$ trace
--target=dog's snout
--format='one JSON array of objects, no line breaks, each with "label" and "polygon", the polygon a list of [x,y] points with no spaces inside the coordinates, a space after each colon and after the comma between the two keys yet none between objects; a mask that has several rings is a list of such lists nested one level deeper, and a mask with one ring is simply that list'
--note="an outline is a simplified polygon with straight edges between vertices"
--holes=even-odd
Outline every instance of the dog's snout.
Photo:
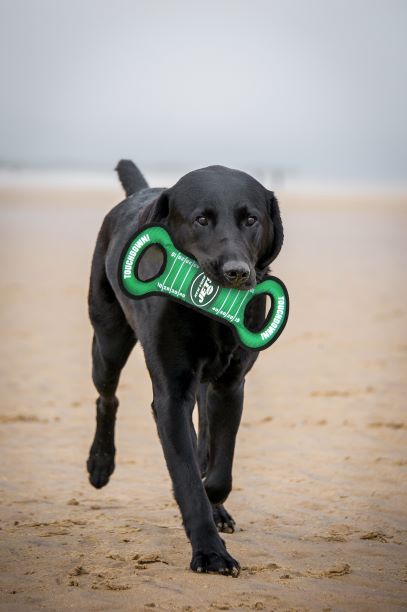
[{"label": "dog's snout", "polygon": [[250,273],[250,268],[245,262],[231,261],[224,264],[223,269],[223,274],[227,282],[231,283],[235,285],[239,285],[245,282],[249,279]]}]

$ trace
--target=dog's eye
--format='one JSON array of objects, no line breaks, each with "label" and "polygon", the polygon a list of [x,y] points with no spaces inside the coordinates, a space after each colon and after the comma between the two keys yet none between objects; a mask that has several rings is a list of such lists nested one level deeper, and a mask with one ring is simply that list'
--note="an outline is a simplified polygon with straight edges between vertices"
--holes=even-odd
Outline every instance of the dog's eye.
[{"label": "dog's eye", "polygon": [[256,223],[257,219],[255,216],[248,216],[246,220],[246,225],[248,226],[252,226]]},{"label": "dog's eye", "polygon": [[208,218],[204,216],[198,216],[196,219],[196,220],[200,225],[204,226],[208,225]]}]

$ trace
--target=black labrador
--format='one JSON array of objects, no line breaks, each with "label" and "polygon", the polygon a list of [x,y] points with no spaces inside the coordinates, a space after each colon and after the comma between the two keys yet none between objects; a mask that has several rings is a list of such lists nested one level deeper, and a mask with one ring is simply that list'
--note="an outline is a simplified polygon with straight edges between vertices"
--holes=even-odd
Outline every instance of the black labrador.
[{"label": "black labrador", "polygon": [[[153,296],[138,301],[130,299],[121,291],[118,278],[119,260],[124,246],[143,224],[157,222],[167,227],[178,248],[194,256],[207,275],[221,286],[249,289],[263,278],[282,246],[283,231],[278,204],[274,194],[246,173],[220,166],[213,166],[190,172],[169,189],[150,188],[137,167],[131,161],[121,160],[116,169],[128,197],[110,211],[105,218],[98,237],[93,258],[89,294],[89,312],[94,331],[92,351],[94,384],[99,394],[96,404],[96,430],[87,465],[91,484],[98,489],[106,485],[115,467],[114,427],[118,403],[116,395],[120,374],[137,340],[141,342],[153,388],[153,412],[176,499],[181,511],[184,527],[192,546],[191,569],[198,572],[216,572],[238,576],[239,564],[227,551],[218,531],[233,532],[235,522],[222,505],[232,489],[232,467],[236,437],[242,414],[245,377],[256,360],[258,353],[241,348],[229,327],[165,297]],[[260,329],[265,319],[266,300],[261,296],[251,302],[246,310],[246,325],[253,330]],[[143,256],[140,274],[146,279],[155,275],[160,267],[162,255],[158,247],[151,247]],[[197,436],[191,419],[196,401],[199,409],[199,432]]]}]

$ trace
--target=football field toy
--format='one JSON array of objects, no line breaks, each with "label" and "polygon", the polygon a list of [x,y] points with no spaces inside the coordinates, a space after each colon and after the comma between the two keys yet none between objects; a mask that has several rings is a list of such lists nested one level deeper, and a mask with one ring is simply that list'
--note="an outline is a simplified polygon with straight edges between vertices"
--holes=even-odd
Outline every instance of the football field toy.
[{"label": "football field toy", "polygon": [[[133,237],[124,250],[120,259],[119,270],[119,279],[122,290],[131,298],[139,299],[154,295],[165,296],[184,304],[231,327],[235,333],[237,339],[244,348],[260,351],[271,345],[282,332],[287,321],[289,309],[289,300],[287,291],[283,283],[276,277],[268,276],[253,289],[247,290],[221,287],[207,276],[194,258],[176,248],[167,230],[163,226],[151,225],[143,228],[137,235]],[[244,324],[244,312],[252,298],[262,294],[270,296],[272,305],[262,329],[257,332],[250,331]],[[164,255],[164,260],[160,270],[154,277],[147,280],[141,280],[138,275],[139,264],[144,253],[152,244],[160,247]]]}]

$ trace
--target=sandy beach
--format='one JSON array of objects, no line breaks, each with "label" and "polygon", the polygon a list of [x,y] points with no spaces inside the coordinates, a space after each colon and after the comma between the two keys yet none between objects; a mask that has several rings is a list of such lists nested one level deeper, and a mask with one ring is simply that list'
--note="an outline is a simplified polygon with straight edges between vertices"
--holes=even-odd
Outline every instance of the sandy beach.
[{"label": "sandy beach", "polygon": [[0,609],[9,612],[40,610],[110,611],[159,610],[247,610],[390,611],[407,609],[407,418],[406,414],[407,304],[406,264],[407,199],[392,201],[340,198],[330,202],[280,198],[286,237],[284,248],[272,271],[286,282],[291,298],[290,318],[283,334],[271,348],[263,352],[247,381],[245,409],[236,451],[233,491],[225,505],[237,523],[236,533],[223,535],[231,554],[241,562],[242,571],[238,579],[189,572],[190,550],[171,491],[170,483],[150,409],[151,387],[140,346],[135,349],[122,376],[119,391],[116,470],[108,486],[98,492],[88,484],[85,463],[94,431],[95,393],[90,376],[91,329],[87,316],[86,297],[91,255],[102,217],[121,197],[120,190],[41,190],[38,186],[33,190],[0,189],[1,255],[1,362],[2,384],[0,423],[2,457],[0,475],[1,552],[0,557]]}]

